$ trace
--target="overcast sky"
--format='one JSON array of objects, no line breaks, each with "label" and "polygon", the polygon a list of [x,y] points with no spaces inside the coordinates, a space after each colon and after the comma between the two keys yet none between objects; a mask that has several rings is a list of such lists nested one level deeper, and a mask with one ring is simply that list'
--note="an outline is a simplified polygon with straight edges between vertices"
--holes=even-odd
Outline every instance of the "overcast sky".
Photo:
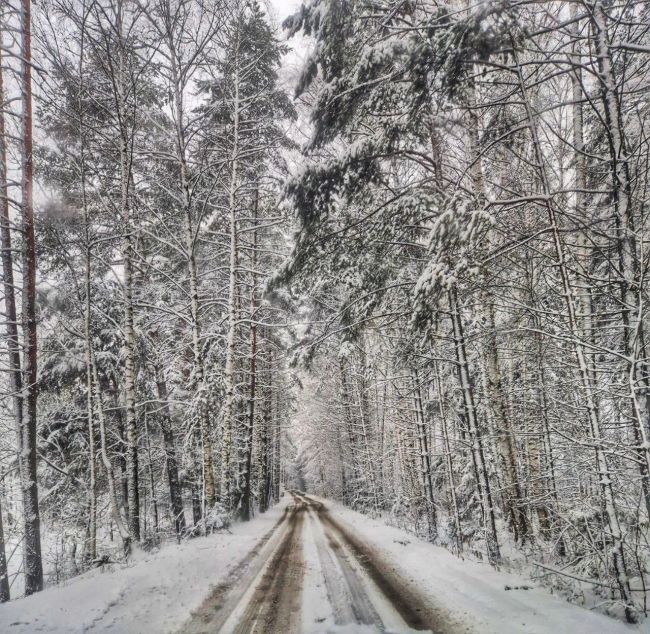
[{"label": "overcast sky", "polygon": [[[289,94],[293,93],[299,73],[303,66],[304,62],[309,50],[308,42],[299,33],[286,42],[291,49],[289,53],[284,57],[280,74],[281,82]],[[282,21],[299,9],[305,0],[268,0],[272,16],[272,21],[279,27],[279,31],[278,35],[282,41],[287,36],[282,30],[280,26]]]},{"label": "overcast sky", "polygon": [[271,3],[274,8],[278,21],[282,21],[283,20],[297,9],[301,4],[302,0],[271,0]]}]

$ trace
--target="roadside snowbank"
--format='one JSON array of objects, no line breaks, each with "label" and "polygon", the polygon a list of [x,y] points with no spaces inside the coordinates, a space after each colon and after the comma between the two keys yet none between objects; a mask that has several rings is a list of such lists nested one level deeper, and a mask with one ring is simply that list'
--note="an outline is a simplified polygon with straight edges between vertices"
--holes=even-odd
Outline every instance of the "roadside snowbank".
[{"label": "roadside snowbank", "polygon": [[247,523],[237,523],[231,529],[232,533],[220,533],[184,542],[180,545],[168,544],[155,553],[139,553],[130,564],[109,566],[103,570],[94,570],[72,579],[64,585],[47,589],[38,594],[0,606],[0,631],[4,634],[32,634],[36,632],[51,634],[74,634],[91,631],[109,631],[114,634],[161,634],[178,630],[210,593],[211,587],[223,581],[234,567],[275,524],[290,500],[290,496],[285,496],[281,502],[266,513]]},{"label": "roadside snowbank", "polygon": [[528,590],[506,589],[534,585],[530,580],[515,574],[497,571],[487,564],[458,558],[445,549],[422,541],[407,532],[387,525],[380,519],[373,519],[328,500],[321,500],[335,517],[344,521],[355,535],[379,551],[399,570],[403,572],[418,591],[449,611],[453,617],[467,624],[468,631],[486,634],[630,634],[634,632],[650,632],[650,625],[629,626],[608,616],[587,610],[550,594],[546,589],[534,587]]}]

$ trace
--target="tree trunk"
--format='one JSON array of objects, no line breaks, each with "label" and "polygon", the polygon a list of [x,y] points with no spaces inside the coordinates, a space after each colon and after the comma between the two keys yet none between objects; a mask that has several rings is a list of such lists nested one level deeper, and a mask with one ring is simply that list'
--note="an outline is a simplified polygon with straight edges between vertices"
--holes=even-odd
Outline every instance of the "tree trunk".
[{"label": "tree trunk", "polygon": [[170,509],[177,537],[185,532],[186,527],[181,488],[179,480],[175,441],[172,426],[172,420],[169,405],[167,386],[164,374],[160,366],[156,365],[155,370],[157,390],[162,409],[161,420],[161,427],[164,446],[170,498]]},{"label": "tree trunk", "polygon": [[[6,338],[6,344],[8,359],[8,384],[12,399],[12,406],[17,445],[19,476],[22,482],[22,457],[23,401],[21,364],[13,268],[13,259],[8,189],[7,148],[4,112],[1,106],[5,101],[4,93],[2,45],[1,37],[3,32],[0,27],[0,242],[2,253],[3,280]],[[2,596],[4,596],[4,585],[6,580],[7,588],[6,601],[9,597],[9,590],[3,540],[0,550],[0,566],[4,560],[4,578],[2,582]]]},{"label": "tree trunk", "polygon": [[269,429],[270,425],[268,404],[269,398],[269,389],[263,390],[263,405],[257,428],[257,488],[258,504],[260,513],[264,513],[268,507],[268,489],[267,485],[268,475],[269,433]]},{"label": "tree trunk", "polygon": [[120,473],[120,493],[123,507],[126,513],[127,519],[129,515],[128,473],[126,453],[127,453],[127,444],[124,421],[123,408],[121,404],[117,381],[112,380],[113,388],[112,392],[113,398],[113,408],[115,412],[116,426],[120,449],[118,455],[118,462]]},{"label": "tree trunk", "polygon": [[153,515],[153,529],[154,537],[158,535],[159,527],[158,502],[156,492],[155,481],[153,469],[153,464],[151,452],[151,446],[146,412],[145,411],[144,420],[144,427],[147,455],[150,490]]},{"label": "tree trunk", "polygon": [[456,484],[454,475],[451,449],[447,419],[443,398],[442,381],[440,376],[439,365],[435,360],[434,365],[436,389],[439,406],[439,412],[442,426],[443,446],[445,457],[453,517],[454,521],[454,527],[456,532],[455,539],[456,547],[459,554],[463,551],[463,534],[459,507],[456,492]]},{"label": "tree trunk", "polygon": [[[80,171],[80,180],[82,196],[82,209],[84,228],[85,247],[84,252],[84,338],[86,370],[86,404],[88,435],[89,483],[89,537],[86,552],[89,562],[95,560],[97,552],[97,506],[96,449],[94,412],[93,401],[92,330],[91,255],[90,223],[88,213],[86,190],[86,179],[85,146],[83,132],[83,104],[80,96],[78,101],[79,113]],[[83,40],[81,47],[82,55],[79,63],[80,73],[83,63]],[[79,79],[80,85],[82,81],[81,75]]]},{"label": "tree trunk", "polygon": [[4,532],[2,514],[2,506],[0,503],[0,604],[10,600],[10,590],[8,572],[5,547]]},{"label": "tree trunk", "polygon": [[280,395],[280,390],[276,388],[273,400],[275,403],[275,416],[272,420],[273,432],[273,460],[272,499],[277,503],[280,498],[280,490],[282,482],[282,467],[281,444],[281,418]]},{"label": "tree trunk", "polygon": [[130,532],[119,503],[115,481],[114,471],[108,451],[107,440],[106,424],[101,392],[99,378],[95,358],[91,347],[91,363],[93,375],[93,381],[96,410],[100,434],[100,445],[102,461],[106,472],[108,487],[110,505],[113,518],[123,543],[123,549],[126,556],[130,554],[132,541]]},{"label": "tree trunk", "polygon": [[[194,372],[192,382],[197,399],[197,413],[202,446],[202,468],[204,481],[205,503],[208,508],[213,508],[216,502],[216,487],[215,482],[211,424],[209,415],[205,382],[205,372],[203,356],[201,348],[201,325],[198,270],[196,258],[196,238],[192,212],[192,198],[187,159],[187,144],[184,120],[184,111],[183,84],[185,80],[181,76],[180,63],[173,36],[173,26],[169,24],[167,29],[172,88],[174,99],[174,118],[176,138],[176,148],[184,222],[185,239],[190,301],[190,315]],[[168,7],[166,17],[170,19],[171,13]]]},{"label": "tree trunk", "polygon": [[345,502],[355,509],[359,485],[361,478],[357,455],[357,445],[352,412],[350,390],[348,384],[348,378],[345,360],[342,357],[339,362],[341,386],[341,397],[343,409],[343,419],[345,428],[347,433],[352,471],[352,482],[349,491],[353,497],[349,497]]},{"label": "tree trunk", "polygon": [[473,459],[478,479],[477,483],[479,495],[481,502],[488,558],[491,564],[498,564],[501,558],[498,540],[491,489],[485,460],[482,433],[475,404],[472,384],[466,352],[462,320],[458,303],[456,287],[449,292],[449,299],[456,355],[461,389],[470,438]]},{"label": "tree trunk", "polygon": [[[12,396],[12,401],[15,430],[21,430],[22,424],[21,375],[19,341],[18,337],[13,272],[13,261],[11,247],[11,238],[8,191],[7,159],[6,136],[2,104],[4,104],[4,83],[2,47],[3,25],[0,21],[0,245],[2,252],[3,280],[6,329],[6,344],[8,353],[9,385]],[[2,517],[2,509],[0,505],[0,602],[10,601],[10,593]]]},{"label": "tree trunk", "polygon": [[369,411],[365,381],[365,373],[366,369],[365,358],[365,352],[362,347],[361,356],[360,371],[356,380],[353,374],[352,385],[356,392],[356,394],[359,428],[359,437],[361,442],[359,448],[359,464],[361,473],[365,482],[365,488],[370,497],[370,503],[375,514],[378,514],[380,505],[378,497],[374,465],[372,458],[372,449],[371,445]]},{"label": "tree trunk", "polygon": [[[256,366],[257,354],[257,327],[255,323],[257,308],[256,266],[257,232],[255,225],[252,232],[251,281],[250,314],[250,325],[249,344],[250,348],[249,367],[250,376],[249,381],[248,421],[246,431],[246,437],[244,443],[244,483],[242,499],[241,517],[245,521],[250,520],[251,504],[252,453],[255,424],[255,408],[257,372]],[[257,190],[254,205],[253,221],[256,226],[258,214],[259,194]]]},{"label": "tree trunk", "polygon": [[424,489],[424,495],[427,515],[428,537],[431,542],[436,541],[438,532],[436,511],[434,503],[430,451],[426,430],[419,377],[417,370],[414,370],[412,379],[414,398],[416,427],[417,431],[419,462],[422,482]]},{"label": "tree trunk", "polygon": [[23,246],[22,253],[23,275],[22,319],[23,329],[23,371],[24,417],[22,431],[21,481],[23,494],[25,595],[29,595],[43,589],[43,575],[40,533],[40,519],[37,480],[37,398],[38,394],[37,359],[36,290],[36,259],[33,204],[33,158],[31,62],[31,0],[22,0],[21,22],[22,34],[22,67],[21,72],[23,100],[22,127],[23,144],[22,155],[22,218]]},{"label": "tree trunk", "polygon": [[97,548],[97,491],[95,447],[96,449],[93,398],[91,311],[90,257],[90,248],[88,230],[88,223],[86,207],[84,199],[84,222],[86,227],[85,300],[84,331],[86,363],[86,404],[88,435],[89,485],[89,539],[87,551],[88,561],[92,561],[96,558]]},{"label": "tree trunk", "polygon": [[[228,330],[226,348],[226,359],[224,375],[225,395],[222,424],[223,428],[222,437],[222,502],[229,508],[232,503],[234,491],[233,472],[233,429],[235,390],[235,350],[237,325],[237,301],[236,297],[237,289],[238,244],[237,193],[239,177],[238,171],[239,151],[239,123],[240,113],[238,73],[236,69],[234,82],[233,143],[231,158],[231,169],[229,191],[229,219],[230,241],[229,276],[228,309]],[[234,64],[238,63],[236,58]]]},{"label": "tree trunk", "polygon": [[138,436],[136,406],[136,381],[134,308],[133,304],[134,284],[133,262],[134,254],[134,231],[131,213],[132,160],[129,144],[131,131],[128,126],[129,115],[126,95],[128,91],[125,65],[124,6],[121,0],[116,7],[116,22],[114,26],[118,40],[118,65],[113,78],[115,104],[119,137],[120,205],[120,216],[124,233],[122,244],[124,313],[122,327],[124,339],[123,346],[124,370],[124,393],[126,422],[126,459],[129,533],[135,542],[140,542],[139,460],[138,455]]},{"label": "tree trunk", "polygon": [[492,416],[506,489],[505,493],[507,510],[510,515],[516,538],[525,541],[529,531],[527,518],[522,508],[523,498],[517,470],[517,452],[511,422],[505,400],[498,356],[496,328],[493,302],[491,298],[486,298],[487,322],[488,333],[486,339],[484,359],[485,364],[487,396]]},{"label": "tree trunk", "polygon": [[126,455],[129,529],[134,541],[140,542],[140,515],[139,482],[138,435],[136,408],[135,346],[133,298],[132,239],[129,232],[125,240],[124,259],[125,312],[123,325],[124,335],[124,377],[126,428]]},{"label": "tree trunk", "polygon": [[[486,312],[488,331],[484,346],[485,373],[487,398],[489,405],[489,411],[497,438],[497,447],[500,455],[502,476],[505,483],[505,499],[507,511],[510,516],[516,539],[525,540],[529,529],[527,519],[521,508],[523,502],[521,488],[518,481],[516,447],[504,395],[499,364],[494,305],[491,292],[484,292],[481,302]],[[474,195],[483,203],[486,199],[486,192],[479,136],[479,112],[476,106],[476,90],[474,80],[470,78],[468,94],[469,117],[468,134],[472,164],[470,170]],[[486,250],[489,251],[492,240],[491,231],[488,229]],[[488,277],[484,270],[483,277]]]}]

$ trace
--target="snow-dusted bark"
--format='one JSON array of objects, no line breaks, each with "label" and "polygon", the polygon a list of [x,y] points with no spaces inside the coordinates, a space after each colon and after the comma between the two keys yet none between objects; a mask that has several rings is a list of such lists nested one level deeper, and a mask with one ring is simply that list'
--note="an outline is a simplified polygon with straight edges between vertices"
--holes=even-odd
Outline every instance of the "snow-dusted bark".
[{"label": "snow-dusted bark", "polygon": [[82,204],[85,233],[84,293],[85,297],[84,308],[84,340],[86,372],[86,403],[88,434],[89,492],[89,515],[87,555],[89,560],[93,561],[97,554],[97,490],[95,421],[93,401],[94,397],[93,376],[92,321],[91,256],[90,230],[86,196],[84,144],[81,140],[80,174],[82,193]]},{"label": "snow-dusted bark", "polygon": [[126,419],[126,440],[127,444],[126,457],[129,517],[129,530],[136,542],[140,541],[139,461],[138,450],[139,437],[136,410],[136,393],[135,336],[133,294],[134,288],[133,263],[133,229],[130,221],[129,188],[130,173],[127,143],[126,139],[122,139],[120,145],[120,163],[122,198],[121,203],[121,215],[124,220],[126,233],[123,248],[124,280],[124,321],[122,326],[124,333],[124,395]]},{"label": "snow-dusted bark", "polygon": [[100,433],[100,447],[102,462],[105,470],[108,486],[108,493],[112,516],[121,538],[125,554],[130,554],[132,543],[132,536],[129,530],[127,515],[120,503],[117,492],[115,473],[108,450],[107,428],[103,402],[98,373],[94,356],[91,357],[94,393],[94,405]]},{"label": "snow-dusted bark", "polygon": [[488,556],[491,563],[499,563],[501,559],[490,480],[488,475],[483,438],[483,430],[476,408],[473,387],[469,370],[461,311],[458,301],[456,288],[449,291],[449,304],[454,335],[454,344],[464,408],[464,414],[467,420],[470,438],[470,446],[477,479],[477,485],[481,504],[483,528],[485,535]]},{"label": "snow-dusted bark", "polygon": [[123,231],[121,249],[123,272],[123,320],[122,324],[123,338],[125,425],[126,437],[126,467],[128,506],[128,530],[133,541],[139,542],[141,538],[139,476],[139,435],[136,408],[136,341],[134,315],[134,295],[135,225],[132,215],[133,179],[132,160],[133,126],[128,123],[131,115],[127,102],[127,94],[131,88],[127,70],[126,14],[128,9],[121,0],[114,9],[112,26],[116,34],[116,58],[111,65],[109,72],[114,100],[118,151],[119,197],[119,214]]},{"label": "snow-dusted bark", "polygon": [[258,407],[258,419],[256,429],[256,437],[257,453],[256,464],[257,488],[256,492],[259,511],[262,513],[268,509],[269,491],[269,446],[271,394],[268,386],[269,380],[267,368],[260,368],[258,363],[256,363],[256,372],[262,381],[266,381],[267,385],[257,392],[260,394],[260,403]]},{"label": "snow-dusted bark", "polygon": [[[242,466],[243,472],[239,475],[243,482],[241,504],[241,518],[245,521],[250,520],[252,507],[253,445],[256,435],[262,440],[263,434],[256,434],[256,412],[258,340],[257,315],[258,294],[256,275],[258,242],[257,237],[258,232],[257,225],[259,213],[259,189],[256,188],[253,202],[251,234],[252,232],[250,265],[251,271],[250,279],[249,322],[249,358],[248,399],[246,417],[246,423],[244,427],[243,452]],[[263,469],[259,466],[258,473],[262,475]],[[257,460],[263,460],[261,452]]]},{"label": "snow-dusted bark", "polygon": [[427,519],[429,538],[432,542],[436,542],[438,530],[434,496],[432,476],[430,443],[428,433],[427,433],[420,380],[416,370],[413,377],[414,406],[416,427],[417,443],[417,447],[420,471],[420,478],[423,485]]},{"label": "snow-dusted bark", "polygon": [[[175,137],[175,158],[177,163],[181,204],[184,224],[184,245],[187,262],[189,302],[193,357],[193,385],[198,397],[197,408],[202,448],[202,468],[204,483],[205,504],[209,508],[214,507],[216,500],[216,492],[214,472],[212,434],[205,383],[205,370],[201,339],[201,324],[198,270],[196,256],[198,237],[198,230],[194,223],[194,213],[188,163],[188,142],[186,124],[188,114],[185,102],[185,94],[188,87],[190,74],[194,69],[192,62],[184,64],[184,54],[180,44],[178,30],[183,26],[175,22],[171,2],[166,1],[163,13],[165,23],[162,31],[164,35],[168,54],[170,89],[173,95],[173,118]],[[201,51],[198,43],[196,55],[200,59]]]},{"label": "snow-dusted bark", "polygon": [[[517,471],[517,455],[515,442],[502,383],[498,354],[494,299],[492,293],[484,292],[481,302],[487,330],[484,345],[484,373],[486,394],[489,403],[488,412],[492,425],[500,458],[501,473],[505,486],[504,496],[506,508],[513,526],[515,537],[524,541],[528,532],[528,520],[522,508],[523,502],[521,488]],[[469,168],[474,195],[482,205],[487,201],[483,159],[480,147],[479,133],[481,126],[480,119],[477,109],[477,94],[474,80],[470,79],[467,92],[468,112],[468,133],[471,164]],[[493,242],[492,231],[487,230],[485,250],[490,252]],[[489,278],[484,270],[485,284],[489,284]]]},{"label": "snow-dusted bark", "polygon": [[451,510],[453,519],[455,548],[458,553],[463,552],[462,526],[459,507],[456,490],[456,479],[453,465],[452,452],[450,440],[450,433],[448,425],[447,414],[445,410],[442,383],[442,379],[440,375],[439,365],[436,361],[434,365],[434,377],[436,394],[438,401],[438,411],[441,423],[443,447]]},{"label": "snow-dusted bark", "polygon": [[170,505],[170,510],[177,536],[182,535],[185,530],[186,526],[181,487],[179,478],[176,445],[173,428],[173,422],[170,409],[167,385],[164,373],[160,365],[156,363],[155,374],[158,397],[161,403],[162,411],[161,427],[162,431],[169,491]]},{"label": "snow-dusted bark", "polygon": [[[84,302],[83,309],[86,394],[86,408],[88,435],[89,499],[88,542],[85,549],[86,558],[90,562],[95,561],[97,554],[97,503],[96,446],[94,405],[92,329],[93,318],[92,311],[92,258],[91,227],[88,209],[87,191],[85,121],[84,116],[84,106],[80,90],[77,101],[78,111],[78,128],[77,132],[80,152],[79,161],[79,177],[81,193],[81,205],[84,239],[84,271],[83,286]],[[83,83],[83,69],[85,58],[85,31],[80,32],[80,50],[78,68],[78,80],[80,87]]]},{"label": "snow-dusted bark", "polygon": [[[11,395],[12,413],[17,442],[19,474],[22,467],[22,449],[23,403],[20,346],[14,280],[14,261],[12,247],[11,225],[8,182],[7,140],[4,111],[5,97],[2,46],[4,38],[0,38],[0,245],[2,252],[3,295],[4,303],[5,338],[8,361],[8,385]],[[0,546],[0,557],[4,578],[1,582],[3,600],[9,600],[9,592],[4,537]]]},{"label": "snow-dusted bark", "polygon": [[228,327],[226,341],[226,356],[223,376],[224,386],[224,399],[222,411],[222,458],[221,481],[221,500],[229,507],[235,494],[234,467],[235,448],[233,443],[234,429],[235,403],[236,341],[239,325],[237,302],[238,284],[238,206],[239,202],[238,193],[240,183],[239,164],[240,116],[241,112],[240,91],[240,71],[238,62],[239,48],[239,25],[237,25],[234,50],[234,70],[232,90],[232,132],[231,153],[229,159],[228,213],[229,249],[228,272]]},{"label": "snow-dusted bark", "polygon": [[6,554],[5,541],[4,528],[2,514],[2,505],[0,505],[0,604],[10,600],[10,589],[8,571]]}]

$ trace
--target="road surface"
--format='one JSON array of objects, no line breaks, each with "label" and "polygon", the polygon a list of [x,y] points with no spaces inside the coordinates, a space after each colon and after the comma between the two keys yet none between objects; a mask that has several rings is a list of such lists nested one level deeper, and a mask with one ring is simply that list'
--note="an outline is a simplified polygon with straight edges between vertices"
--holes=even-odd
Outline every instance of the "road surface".
[{"label": "road surface", "polygon": [[369,545],[363,542],[331,514],[323,503],[299,492],[292,492],[293,501],[275,526],[236,568],[225,583],[215,589],[209,598],[182,631],[189,634],[273,634],[345,632],[382,632],[403,633],[416,631],[454,633],[456,629],[445,620],[444,613],[422,597],[407,579]]}]

